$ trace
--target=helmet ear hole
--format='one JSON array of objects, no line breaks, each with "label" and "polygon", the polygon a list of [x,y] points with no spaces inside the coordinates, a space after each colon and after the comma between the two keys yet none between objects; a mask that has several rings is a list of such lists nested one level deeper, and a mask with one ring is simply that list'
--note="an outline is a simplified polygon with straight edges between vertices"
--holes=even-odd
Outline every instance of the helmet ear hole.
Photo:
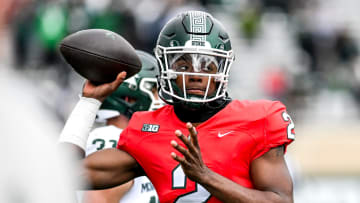
[{"label": "helmet ear hole", "polygon": [[171,47],[173,47],[180,46],[180,45],[179,41],[175,40],[171,40],[170,43],[169,43]]},{"label": "helmet ear hole", "polygon": [[135,84],[130,84],[128,85],[129,89],[130,89],[134,91],[138,88],[137,87]]}]

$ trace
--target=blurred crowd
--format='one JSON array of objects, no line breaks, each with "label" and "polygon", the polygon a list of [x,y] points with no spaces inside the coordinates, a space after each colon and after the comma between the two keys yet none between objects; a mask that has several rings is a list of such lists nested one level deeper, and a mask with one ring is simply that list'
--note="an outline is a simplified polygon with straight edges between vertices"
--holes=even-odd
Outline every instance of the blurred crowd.
[{"label": "blurred crowd", "polygon": [[[101,1],[91,0],[16,0],[12,1],[2,1],[1,24],[6,25],[11,32],[13,67],[22,72],[36,71],[37,78],[49,77],[62,93],[57,95],[65,96],[71,90],[71,86],[74,79],[73,70],[62,60],[58,50],[58,43],[67,35],[83,29],[98,28],[111,30],[117,32],[129,41],[135,48],[151,52],[155,45],[157,36],[164,22],[180,11],[185,10],[206,10],[221,18],[226,20],[225,25],[229,25],[237,60],[234,66],[241,66],[239,73],[233,73],[239,70],[232,69],[232,75],[233,79],[230,85],[231,90],[243,86],[252,89],[234,92],[235,97],[249,97],[250,99],[267,98],[279,100],[286,104],[291,111],[296,113],[295,119],[301,120],[301,112],[307,112],[302,109],[310,108],[309,101],[325,92],[345,92],[357,107],[360,103],[360,89],[359,40],[356,35],[360,33],[353,23],[334,11],[328,11],[332,1],[308,0],[191,0],[105,0]],[[250,72],[256,65],[246,56],[250,52],[254,49],[254,60],[263,62],[258,65],[257,77],[246,75],[246,71]],[[67,109],[58,109],[60,105],[55,105],[55,110],[62,121],[67,115]],[[255,85],[250,84],[245,80],[254,81]],[[264,57],[261,53],[272,52]],[[280,23],[283,31],[278,31]]]},{"label": "blurred crowd", "polygon": [[[258,0],[245,2],[244,7],[238,11],[240,27],[239,33],[245,40],[245,44],[250,47],[258,46],[262,49],[269,49],[273,52],[277,52],[277,49],[282,49],[281,53],[277,55],[272,59],[260,58],[260,60],[271,61],[262,70],[259,84],[262,88],[263,96],[282,101],[293,111],[298,113],[294,116],[300,119],[303,109],[313,109],[314,101],[319,95],[326,94],[327,99],[331,100],[332,93],[327,94],[323,92],[332,92],[349,95],[357,111],[354,115],[358,115],[358,106],[360,102],[360,74],[359,51],[360,21],[356,21],[349,8],[351,6],[359,6],[357,2],[351,0],[342,2],[313,0]],[[323,105],[321,111],[331,111],[332,106]],[[276,32],[275,37],[269,37],[263,36],[270,32]],[[278,29],[282,26],[282,32],[268,31]],[[266,40],[275,40],[277,44],[266,42]]]}]

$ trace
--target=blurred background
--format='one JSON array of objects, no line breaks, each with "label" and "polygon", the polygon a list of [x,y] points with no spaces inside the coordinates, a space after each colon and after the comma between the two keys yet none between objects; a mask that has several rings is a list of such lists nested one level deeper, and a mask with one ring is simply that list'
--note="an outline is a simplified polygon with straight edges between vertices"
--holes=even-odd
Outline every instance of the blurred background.
[{"label": "blurred background", "polygon": [[[24,122],[30,123],[34,130],[43,129],[48,135],[56,138],[63,126],[65,121],[78,99],[83,81],[62,59],[57,49],[58,43],[67,35],[82,29],[95,28],[109,29],[118,33],[128,40],[135,48],[152,52],[160,29],[171,17],[184,10],[201,10],[208,11],[223,22],[231,37],[236,59],[232,67],[229,91],[234,99],[269,99],[282,101],[286,106],[296,125],[296,141],[288,147],[287,159],[295,182],[295,202],[304,203],[360,203],[360,197],[360,55],[360,0],[179,0],[11,0],[0,2],[0,57],[1,101],[1,125],[12,125],[20,129]],[[10,116],[17,121],[16,125],[8,121]],[[11,135],[11,131],[2,131],[2,136]],[[26,106],[25,111],[18,111],[18,106]]]}]

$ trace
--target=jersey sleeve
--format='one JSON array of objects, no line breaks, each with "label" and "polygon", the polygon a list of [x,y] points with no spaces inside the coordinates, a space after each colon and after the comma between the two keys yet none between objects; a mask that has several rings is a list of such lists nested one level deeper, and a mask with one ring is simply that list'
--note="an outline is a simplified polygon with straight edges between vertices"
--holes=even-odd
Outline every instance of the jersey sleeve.
[{"label": "jersey sleeve", "polygon": [[295,138],[294,124],[291,118],[287,112],[285,106],[280,102],[273,102],[267,107],[265,107],[266,112],[266,116],[264,122],[263,130],[264,130],[263,134],[260,139],[257,140],[258,144],[256,149],[253,155],[253,160],[261,156],[272,148],[284,145],[286,150],[287,145],[289,145]]},{"label": "jersey sleeve", "polygon": [[126,148],[126,142],[127,144],[126,140],[128,135],[128,128],[125,128],[120,135],[117,145],[117,148],[123,150]]},{"label": "jersey sleeve", "polygon": [[135,112],[132,116],[127,127],[124,129],[120,135],[117,145],[117,148],[122,150],[125,151],[129,152],[129,147],[133,145],[137,142],[138,138],[136,135],[139,133],[135,130],[139,125],[139,121],[141,120],[138,114],[138,112]]}]

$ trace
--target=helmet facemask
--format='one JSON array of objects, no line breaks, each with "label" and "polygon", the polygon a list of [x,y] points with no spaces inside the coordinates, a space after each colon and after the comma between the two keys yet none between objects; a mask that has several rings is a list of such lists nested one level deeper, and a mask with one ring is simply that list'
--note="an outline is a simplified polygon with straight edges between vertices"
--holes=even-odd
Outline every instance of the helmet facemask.
[{"label": "helmet facemask", "polygon": [[[233,61],[233,56],[232,51],[224,51],[212,49],[208,49],[179,47],[172,47],[168,48],[157,46],[157,51],[155,54],[158,60],[161,61],[160,66],[161,69],[160,73],[160,95],[168,95],[172,98],[187,102],[204,103],[212,101],[225,96],[227,88],[230,67]],[[197,95],[187,94],[188,86],[185,79],[186,76],[196,76],[203,77],[203,79],[207,79],[207,85],[203,96]],[[209,93],[210,87],[210,83],[214,79],[216,83],[216,90],[211,94]],[[182,76],[182,87],[178,86],[175,81],[180,76]],[[184,62],[187,64],[191,64],[191,66],[181,66]]]}]

